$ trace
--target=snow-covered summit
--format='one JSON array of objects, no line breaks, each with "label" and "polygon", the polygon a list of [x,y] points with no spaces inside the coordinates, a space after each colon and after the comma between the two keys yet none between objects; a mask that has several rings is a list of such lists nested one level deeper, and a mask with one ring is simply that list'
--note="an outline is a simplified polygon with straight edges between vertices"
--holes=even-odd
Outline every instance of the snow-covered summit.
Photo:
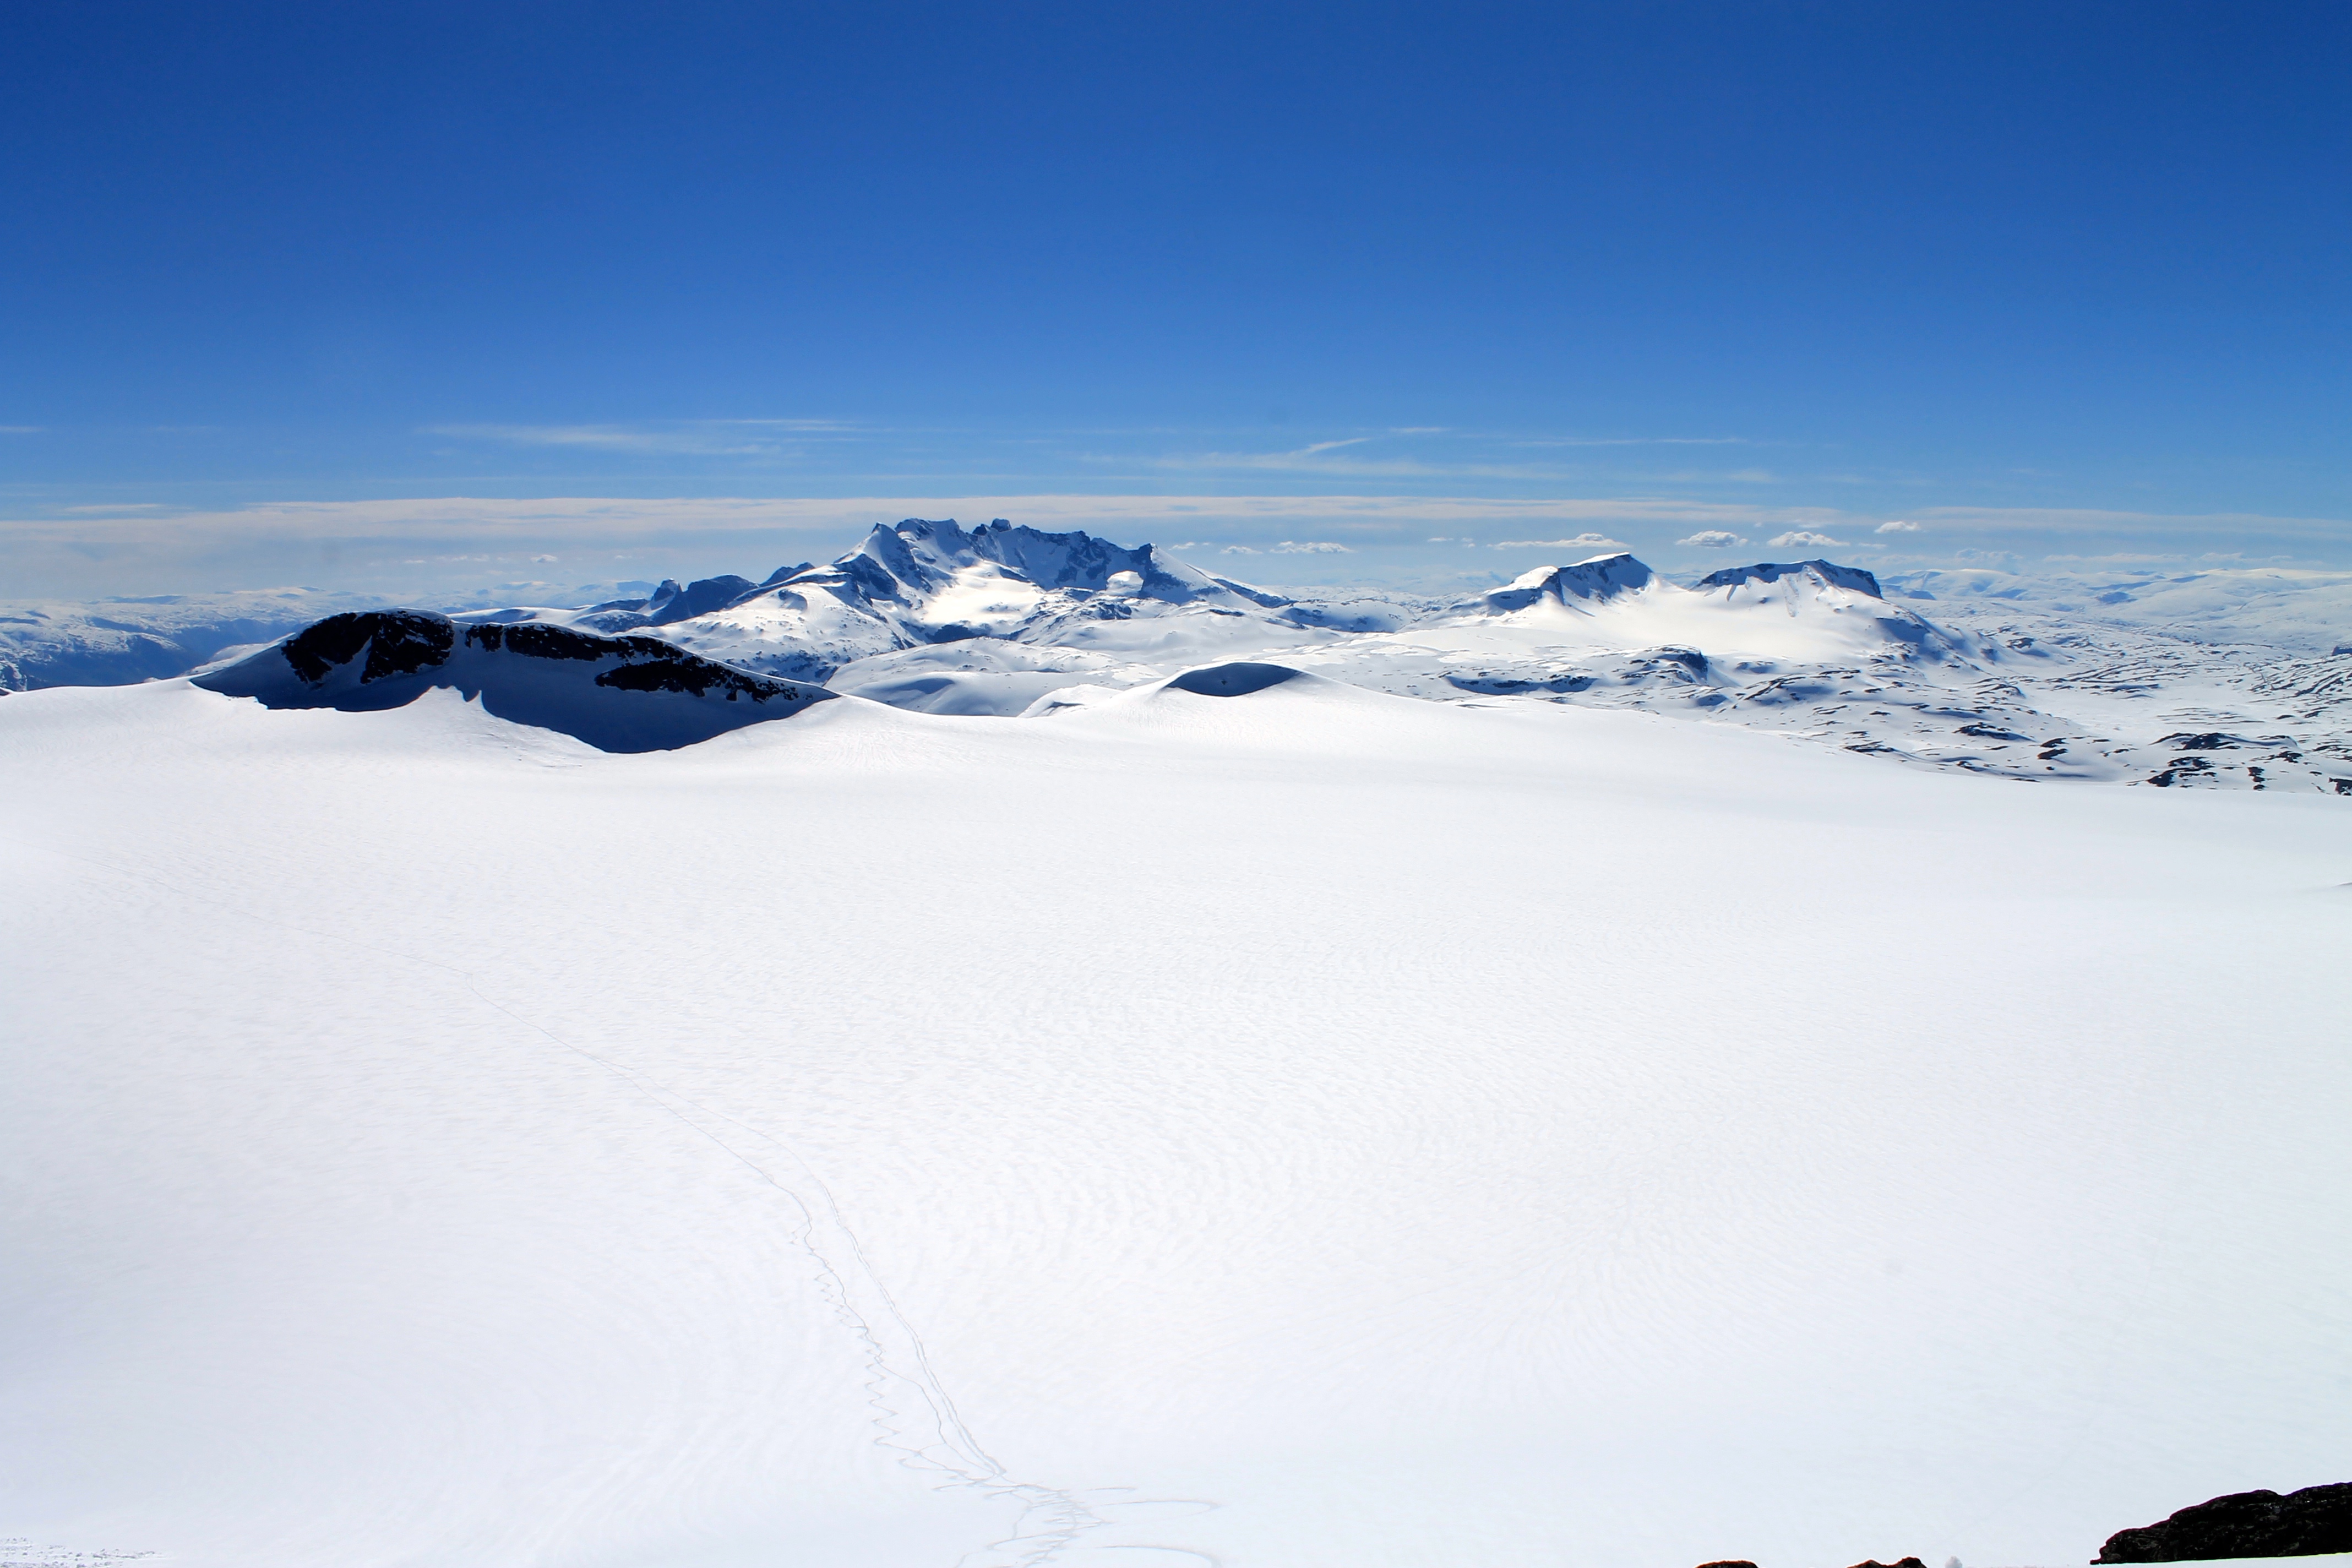
[{"label": "snow-covered summit", "polygon": [[1883,598],[1872,573],[1821,560],[1788,563],[1760,563],[1716,572],[1686,589],[1661,576],[1629,552],[1617,552],[1533,570],[1500,588],[1458,602],[1439,618],[1442,625],[1470,628],[1491,626],[1544,639],[1596,647],[1697,649],[1710,658],[1829,660],[1948,658],[1988,651]]},{"label": "snow-covered summit", "polygon": [[1627,552],[1594,556],[1568,566],[1542,566],[1524,574],[1507,586],[1487,592],[1456,608],[1470,613],[1508,615],[1545,605],[1581,607],[1642,591],[1658,580],[1649,567]]}]

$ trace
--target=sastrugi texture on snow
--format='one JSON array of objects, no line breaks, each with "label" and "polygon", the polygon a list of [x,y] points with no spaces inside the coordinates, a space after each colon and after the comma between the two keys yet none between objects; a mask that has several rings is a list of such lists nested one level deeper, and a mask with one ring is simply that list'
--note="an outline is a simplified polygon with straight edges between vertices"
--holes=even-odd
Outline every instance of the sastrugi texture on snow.
[{"label": "sastrugi texture on snow", "polygon": [[2223,1496],[2178,1511],[2155,1525],[2122,1531],[2108,1539],[2095,1562],[2105,1564],[2301,1556],[2352,1552],[2352,1482],[2308,1487],[2285,1495],[2266,1489]]},{"label": "sastrugi texture on snow", "polygon": [[675,750],[762,721],[788,718],[835,695],[821,688],[730,668],[650,637],[607,637],[552,625],[491,622],[462,625],[446,616],[416,610],[352,612],[325,618],[278,645],[195,679],[195,684],[223,695],[255,698],[268,707],[379,711],[406,705],[432,689],[453,689],[499,718],[572,735],[607,752]]}]

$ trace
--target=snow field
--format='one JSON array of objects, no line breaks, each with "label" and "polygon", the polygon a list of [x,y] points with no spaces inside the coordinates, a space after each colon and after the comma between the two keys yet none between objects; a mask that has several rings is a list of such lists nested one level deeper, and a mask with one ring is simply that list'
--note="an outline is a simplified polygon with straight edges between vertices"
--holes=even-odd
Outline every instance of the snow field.
[{"label": "snow field", "polygon": [[2222,1491],[2332,1480],[2351,1428],[2336,1226],[2352,1069],[2341,1052],[2352,827],[2326,798],[2049,790],[1865,766],[1770,735],[1533,702],[1417,704],[1305,677],[1229,700],[1145,688],[1027,722],[906,713],[848,699],[677,752],[618,757],[488,718],[440,692],[394,713],[270,712],[180,685],[14,696],[0,707],[7,1176],[0,1534],[226,1564],[622,1563],[1665,1564],[1742,1555],[1776,1568],[1954,1552],[1969,1563],[2080,1563],[2112,1531]]}]

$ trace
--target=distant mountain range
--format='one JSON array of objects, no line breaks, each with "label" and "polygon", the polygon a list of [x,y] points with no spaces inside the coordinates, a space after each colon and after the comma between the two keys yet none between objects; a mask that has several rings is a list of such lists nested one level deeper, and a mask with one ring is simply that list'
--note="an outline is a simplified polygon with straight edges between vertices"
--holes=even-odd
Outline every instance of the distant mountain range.
[{"label": "distant mountain range", "polygon": [[[0,613],[0,681],[15,688],[153,679],[215,665],[199,684],[279,707],[385,708],[446,687],[497,714],[625,751],[683,745],[843,694],[937,715],[1004,718],[1066,712],[1192,670],[1234,664],[1301,670],[1368,689],[1437,700],[1534,700],[1622,707],[1769,729],[1876,758],[2025,779],[2087,780],[2352,794],[2352,653],[2318,650],[2336,587],[2272,573],[2250,576],[2251,593],[2294,635],[2283,647],[2101,618],[2165,602],[2228,626],[2252,613],[2223,604],[2209,573],[2100,590],[2095,614],[2042,582],[1982,574],[1911,574],[1893,597],[1874,572],[1822,559],[1734,565],[1681,585],[1624,552],[1533,570],[1507,584],[1451,599],[1375,591],[1299,598],[1202,571],[1155,550],[994,521],[970,531],[949,520],[883,524],[831,563],[660,584],[641,598],[450,611],[367,605],[301,590]],[[425,664],[378,670],[387,647],[434,649]]]}]

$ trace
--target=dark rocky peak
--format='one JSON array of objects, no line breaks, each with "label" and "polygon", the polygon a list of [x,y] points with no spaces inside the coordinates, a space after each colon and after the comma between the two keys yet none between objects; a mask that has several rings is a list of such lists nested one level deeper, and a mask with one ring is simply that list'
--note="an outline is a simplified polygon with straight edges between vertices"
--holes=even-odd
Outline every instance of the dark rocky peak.
[{"label": "dark rocky peak", "polygon": [[369,656],[357,679],[363,684],[437,666],[446,660],[456,640],[456,626],[446,616],[408,609],[345,613],[322,619],[286,640],[279,647],[284,660],[305,684],[322,684],[336,668],[348,665],[365,648]]},{"label": "dark rocky peak", "polygon": [[1820,558],[1793,563],[1761,563],[1728,568],[1706,575],[1693,585],[1695,591],[1704,592],[1718,588],[1733,589],[1753,584],[1773,584],[1787,576],[1811,576],[1825,584],[1878,598],[1884,598],[1878,580],[1870,571],[1839,565]]},{"label": "dark rocky peak", "polygon": [[740,576],[730,574],[695,581],[682,587],[673,580],[665,580],[645,606],[648,625],[667,625],[724,608],[763,586]]},{"label": "dark rocky peak", "polygon": [[753,674],[706,658],[651,636],[604,636],[550,623],[485,621],[462,626],[446,616],[409,610],[356,612],[328,617],[278,645],[194,679],[196,686],[228,696],[255,698],[266,707],[375,711],[404,706],[435,689],[452,689],[492,714],[515,722],[565,732],[605,751],[636,752],[685,746],[760,721],[791,717],[834,696],[819,687]]}]

